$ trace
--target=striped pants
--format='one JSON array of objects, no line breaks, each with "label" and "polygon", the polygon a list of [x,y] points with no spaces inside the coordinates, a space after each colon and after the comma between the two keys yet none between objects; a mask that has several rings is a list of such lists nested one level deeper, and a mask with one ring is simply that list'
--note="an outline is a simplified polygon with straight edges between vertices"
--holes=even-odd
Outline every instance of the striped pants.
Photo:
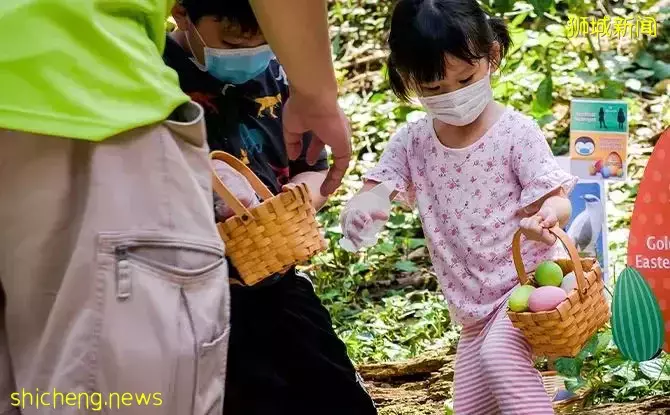
[{"label": "striped pants", "polygon": [[545,391],[540,374],[534,367],[530,348],[520,331],[513,326],[507,315],[505,302],[496,313],[487,320],[463,328],[457,351],[455,373],[454,411],[456,415],[550,415],[554,413],[550,399]]}]

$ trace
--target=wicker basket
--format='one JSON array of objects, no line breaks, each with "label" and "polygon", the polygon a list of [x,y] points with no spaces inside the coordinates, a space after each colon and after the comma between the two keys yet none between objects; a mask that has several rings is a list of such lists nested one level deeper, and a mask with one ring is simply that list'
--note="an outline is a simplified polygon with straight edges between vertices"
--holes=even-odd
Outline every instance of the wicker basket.
[{"label": "wicker basket", "polygon": [[[555,261],[562,267],[564,275],[574,271],[578,287],[569,294],[567,299],[558,305],[556,309],[544,312],[513,312],[508,310],[509,317],[515,327],[522,331],[535,355],[550,357],[575,357],[586,343],[610,318],[610,313],[604,294],[604,285],[601,268],[594,258],[580,258],[574,245],[565,232],[556,226],[550,230],[561,241],[568,251],[571,259],[560,259]],[[527,276],[521,254],[521,231],[517,231],[514,237],[512,247],[513,259],[521,285],[532,284],[533,274]]]},{"label": "wicker basket", "polygon": [[[586,397],[589,391],[588,387],[585,387],[575,392],[575,396],[558,402],[553,402],[553,407],[556,414],[573,414],[581,412],[584,407]],[[559,391],[565,389],[565,380],[555,371],[548,371],[541,374],[546,393],[548,394],[553,401]]]},{"label": "wicker basket", "polygon": [[238,171],[245,177],[262,200],[260,205],[247,209],[223,183],[217,175],[213,173],[213,189],[236,214],[222,223],[217,223],[218,231],[226,246],[226,252],[245,285],[255,285],[272,274],[284,272],[294,265],[308,260],[316,253],[325,249],[326,245],[315,218],[316,212],[312,205],[309,190],[305,184],[300,184],[275,196],[250,169],[234,156],[221,151],[213,151],[210,158],[223,161]]}]

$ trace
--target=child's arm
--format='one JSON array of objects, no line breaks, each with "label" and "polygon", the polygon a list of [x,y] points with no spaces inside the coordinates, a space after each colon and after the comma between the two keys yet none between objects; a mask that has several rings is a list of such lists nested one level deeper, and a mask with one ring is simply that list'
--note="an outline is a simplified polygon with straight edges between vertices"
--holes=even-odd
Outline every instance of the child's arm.
[{"label": "child's arm", "polygon": [[312,199],[312,204],[317,211],[321,209],[327,200],[328,198],[320,193],[320,188],[326,177],[327,169],[322,171],[307,171],[296,175],[290,179],[290,184],[299,184],[303,183],[306,184],[310,192]]},{"label": "child's arm", "polygon": [[[368,191],[380,184],[381,183],[373,180],[368,179],[364,181],[364,184],[360,191],[356,194],[360,194]],[[400,192],[397,191],[393,191],[389,197],[390,201],[393,201],[398,193]]]},{"label": "child's arm", "polygon": [[562,187],[558,188],[533,204],[523,209],[522,214],[524,217],[520,222],[520,228],[527,239],[543,242],[549,244],[555,243],[556,237],[547,230],[557,225],[561,227],[565,226],[570,218],[572,211],[571,203]]},{"label": "child's arm", "polygon": [[[359,196],[369,191],[381,183],[393,183],[395,189],[389,197],[391,201],[400,193],[413,195],[407,146],[410,141],[409,126],[405,125],[393,136],[386,146],[377,166],[365,173],[363,186],[356,196],[346,204],[340,215],[340,224],[344,237],[354,244],[355,249],[359,249],[363,240],[362,236],[370,230],[370,226],[376,221],[387,221],[390,212],[378,209],[372,210],[370,208],[364,209],[357,202]],[[413,196],[409,196],[407,200],[413,200]]]},{"label": "child's arm", "polygon": [[521,187],[519,205],[521,220],[519,225],[526,238],[550,244],[556,243],[556,239],[548,229],[558,225],[563,226],[568,222],[571,215],[571,204],[567,196],[577,183],[577,178],[565,171],[559,166],[545,137],[538,125],[528,119],[520,119],[518,123],[519,134],[512,151],[512,160],[511,165]]}]

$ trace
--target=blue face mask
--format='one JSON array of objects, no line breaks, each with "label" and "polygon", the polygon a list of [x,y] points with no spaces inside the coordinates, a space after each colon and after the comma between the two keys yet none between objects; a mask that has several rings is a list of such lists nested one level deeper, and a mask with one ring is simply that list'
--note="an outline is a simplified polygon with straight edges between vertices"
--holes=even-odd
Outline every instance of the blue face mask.
[{"label": "blue face mask", "polygon": [[253,48],[226,49],[212,48],[207,46],[202,37],[193,24],[194,30],[204,48],[204,58],[205,62],[204,69],[213,76],[223,82],[235,84],[243,84],[259,75],[267,69],[270,60],[275,56],[268,45],[263,45]]},{"label": "blue face mask", "polygon": [[263,45],[255,48],[233,49],[219,49],[204,47],[205,67],[207,72],[221,81],[236,84],[243,84],[259,75],[265,71],[274,55],[268,45]]}]

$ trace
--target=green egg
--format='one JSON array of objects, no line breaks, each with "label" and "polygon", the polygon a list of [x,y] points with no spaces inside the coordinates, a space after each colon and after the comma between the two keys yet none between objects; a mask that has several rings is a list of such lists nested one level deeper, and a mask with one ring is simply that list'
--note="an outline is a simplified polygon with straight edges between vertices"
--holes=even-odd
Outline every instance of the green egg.
[{"label": "green egg", "polygon": [[514,312],[524,312],[528,310],[529,296],[535,291],[535,287],[528,285],[524,285],[516,288],[512,293],[508,301],[509,309]]},{"label": "green egg", "polygon": [[614,342],[624,356],[629,359],[636,361],[644,361],[649,360],[659,353],[664,343],[665,332],[663,319],[658,302],[650,287],[639,272],[633,268],[628,267],[618,276],[613,297],[611,322]]},{"label": "green egg", "polygon": [[558,287],[561,285],[563,277],[563,272],[560,266],[556,263],[552,261],[546,261],[539,264],[535,272],[535,278],[537,282],[540,286],[554,286]]}]

